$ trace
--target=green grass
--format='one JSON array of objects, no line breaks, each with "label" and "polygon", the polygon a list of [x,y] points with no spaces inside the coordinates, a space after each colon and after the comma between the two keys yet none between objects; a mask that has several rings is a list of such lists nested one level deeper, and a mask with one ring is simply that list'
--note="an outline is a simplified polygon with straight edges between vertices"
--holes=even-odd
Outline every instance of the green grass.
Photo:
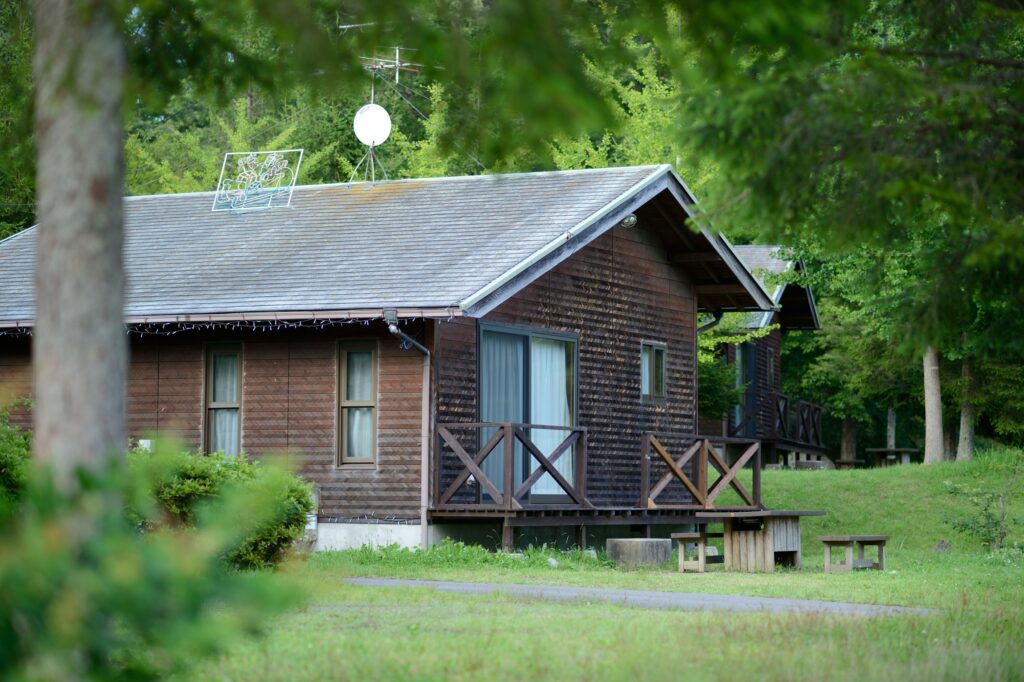
[{"label": "green grass", "polygon": [[[741,679],[1024,680],[1024,561],[1020,554],[987,555],[976,540],[957,534],[941,521],[943,514],[965,513],[964,503],[945,492],[946,479],[981,487],[999,487],[1022,452],[989,450],[973,463],[841,472],[765,472],[765,498],[771,507],[827,509],[827,517],[803,520],[804,569],[765,575],[714,572],[698,575],[659,570],[625,572],[580,554],[531,549],[520,559],[450,543],[424,554],[390,549],[317,554],[298,572],[313,593],[308,607],[276,621],[267,640],[244,645],[199,670],[196,678],[232,680],[559,679]],[[342,580],[351,575],[617,587],[825,599],[937,607],[940,615],[923,617],[844,618],[820,616],[665,612],[598,604],[549,603],[502,596],[459,596],[418,589],[376,589],[346,585]],[[817,535],[835,532],[890,533],[889,571],[824,575]],[[940,538],[953,545],[949,552],[932,551]],[[1011,511],[1024,516],[1024,501],[1017,499]],[[1018,528],[1013,541],[1024,540]]]}]

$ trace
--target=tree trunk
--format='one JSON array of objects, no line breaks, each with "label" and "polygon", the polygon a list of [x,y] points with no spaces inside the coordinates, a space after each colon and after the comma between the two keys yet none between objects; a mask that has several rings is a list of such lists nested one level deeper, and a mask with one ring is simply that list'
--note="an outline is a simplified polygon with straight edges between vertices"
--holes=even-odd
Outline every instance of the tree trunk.
[{"label": "tree trunk", "polygon": [[894,407],[890,406],[887,412],[886,442],[886,446],[890,451],[896,447],[896,413]]},{"label": "tree trunk", "polygon": [[121,107],[125,66],[121,29],[108,4],[99,0],[37,0],[35,7],[35,125],[37,149],[38,234],[36,273],[36,316],[33,342],[34,388],[34,449],[39,459],[51,467],[58,485],[66,490],[75,488],[77,468],[96,469],[125,450],[124,401],[127,357],[123,315],[124,287],[122,244],[123,144]]},{"label": "tree trunk", "polygon": [[857,424],[855,420],[849,417],[844,417],[842,424],[842,431],[840,455],[840,461],[847,462],[852,462],[856,460],[857,456]]},{"label": "tree trunk", "polygon": [[963,391],[961,402],[960,417],[960,432],[956,455],[956,461],[971,461],[974,457],[975,408],[973,402],[973,368],[969,358],[964,358],[962,365]]},{"label": "tree trunk", "polygon": [[924,463],[928,464],[943,461],[945,445],[943,435],[941,390],[939,372],[939,358],[937,350],[929,345],[923,357],[924,392],[925,412],[925,442]]}]

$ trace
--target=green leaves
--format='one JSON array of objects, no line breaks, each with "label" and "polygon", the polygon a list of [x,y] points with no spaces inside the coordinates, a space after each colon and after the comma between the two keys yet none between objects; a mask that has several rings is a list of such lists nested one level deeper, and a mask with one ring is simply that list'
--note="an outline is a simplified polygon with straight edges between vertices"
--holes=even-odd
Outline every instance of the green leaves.
[{"label": "green leaves", "polygon": [[[901,336],[916,346],[950,340],[970,325],[975,306],[1021,305],[1020,287],[1008,286],[1024,266],[1024,207],[1021,128],[1024,123],[1024,16],[1019,12],[993,12],[983,3],[910,3],[891,1],[875,3],[770,2],[758,11],[728,13],[705,3],[682,3],[688,31],[707,40],[695,40],[696,71],[710,78],[709,87],[695,89],[686,109],[699,148],[721,160],[720,170],[704,208],[726,229],[756,232],[775,241],[816,243],[822,251],[843,252],[870,245],[880,254],[905,253],[919,262],[906,286],[905,304],[892,312]],[[998,331],[972,328],[989,348],[1020,350],[1021,320],[1001,316]]]},{"label": "green leaves", "polygon": [[[58,492],[40,470],[30,480],[16,516],[4,521],[0,540],[0,638],[0,678],[13,679],[139,680],[160,678],[193,665],[200,658],[222,650],[239,637],[264,630],[268,618],[297,603],[302,594],[283,577],[267,573],[240,574],[230,569],[221,558],[238,541],[238,518],[262,519],[266,513],[266,490],[238,491],[226,496],[209,512],[216,520],[197,530],[164,528],[143,533],[127,519],[117,500],[138,500],[139,490],[151,487],[149,476],[164,465],[132,470],[113,462],[108,470],[94,476],[82,475],[80,491],[68,497]],[[140,508],[148,525],[156,520],[157,507]]]}]

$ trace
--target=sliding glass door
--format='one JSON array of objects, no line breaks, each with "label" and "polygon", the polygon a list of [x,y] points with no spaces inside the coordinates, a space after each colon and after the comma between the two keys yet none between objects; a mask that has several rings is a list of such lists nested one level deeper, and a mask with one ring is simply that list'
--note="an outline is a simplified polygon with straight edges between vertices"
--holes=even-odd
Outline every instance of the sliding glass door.
[{"label": "sliding glass door", "polygon": [[[480,418],[482,422],[508,422],[521,423],[526,421],[526,398],[524,374],[526,363],[525,343],[522,336],[491,331],[482,331],[480,349]],[[504,455],[503,444],[499,444],[483,462],[482,470],[500,491],[504,485]],[[518,442],[515,451],[516,473],[522,470],[524,448]],[[491,428],[480,431],[481,445],[489,441],[497,429]],[[513,482],[517,485],[523,480],[520,476]],[[489,497],[485,489],[482,494]]]},{"label": "sliding glass door", "polygon": [[[528,429],[526,434],[544,456],[549,456],[570,433],[575,424],[576,400],[576,340],[568,337],[500,328],[484,328],[481,334],[480,353],[480,416],[482,422],[507,422],[568,427],[564,429]],[[514,486],[518,486],[539,465],[535,458],[526,456],[525,448],[518,442],[514,452]],[[483,471],[499,489],[504,485],[504,453],[497,448],[484,462]],[[565,493],[549,474],[544,474],[531,488],[531,498],[540,502],[545,497],[560,497]],[[555,462],[555,468],[570,484],[574,485],[574,452],[570,449]],[[482,442],[486,442],[495,432],[492,428],[481,433]]]}]

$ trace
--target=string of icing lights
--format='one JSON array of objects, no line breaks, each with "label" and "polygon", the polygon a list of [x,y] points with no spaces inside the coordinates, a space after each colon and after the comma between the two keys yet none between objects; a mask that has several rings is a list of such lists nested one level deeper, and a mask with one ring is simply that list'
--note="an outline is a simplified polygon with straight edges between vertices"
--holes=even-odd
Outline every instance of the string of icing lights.
[{"label": "string of icing lights", "polygon": [[[185,333],[201,331],[233,331],[272,332],[303,329],[321,330],[356,325],[367,327],[381,320],[367,318],[362,319],[256,320],[187,322],[169,322],[125,325],[126,334],[139,337],[150,336],[172,336]],[[33,336],[33,327],[0,328],[0,336]],[[422,317],[403,317],[401,321],[406,322],[426,319]]]}]

